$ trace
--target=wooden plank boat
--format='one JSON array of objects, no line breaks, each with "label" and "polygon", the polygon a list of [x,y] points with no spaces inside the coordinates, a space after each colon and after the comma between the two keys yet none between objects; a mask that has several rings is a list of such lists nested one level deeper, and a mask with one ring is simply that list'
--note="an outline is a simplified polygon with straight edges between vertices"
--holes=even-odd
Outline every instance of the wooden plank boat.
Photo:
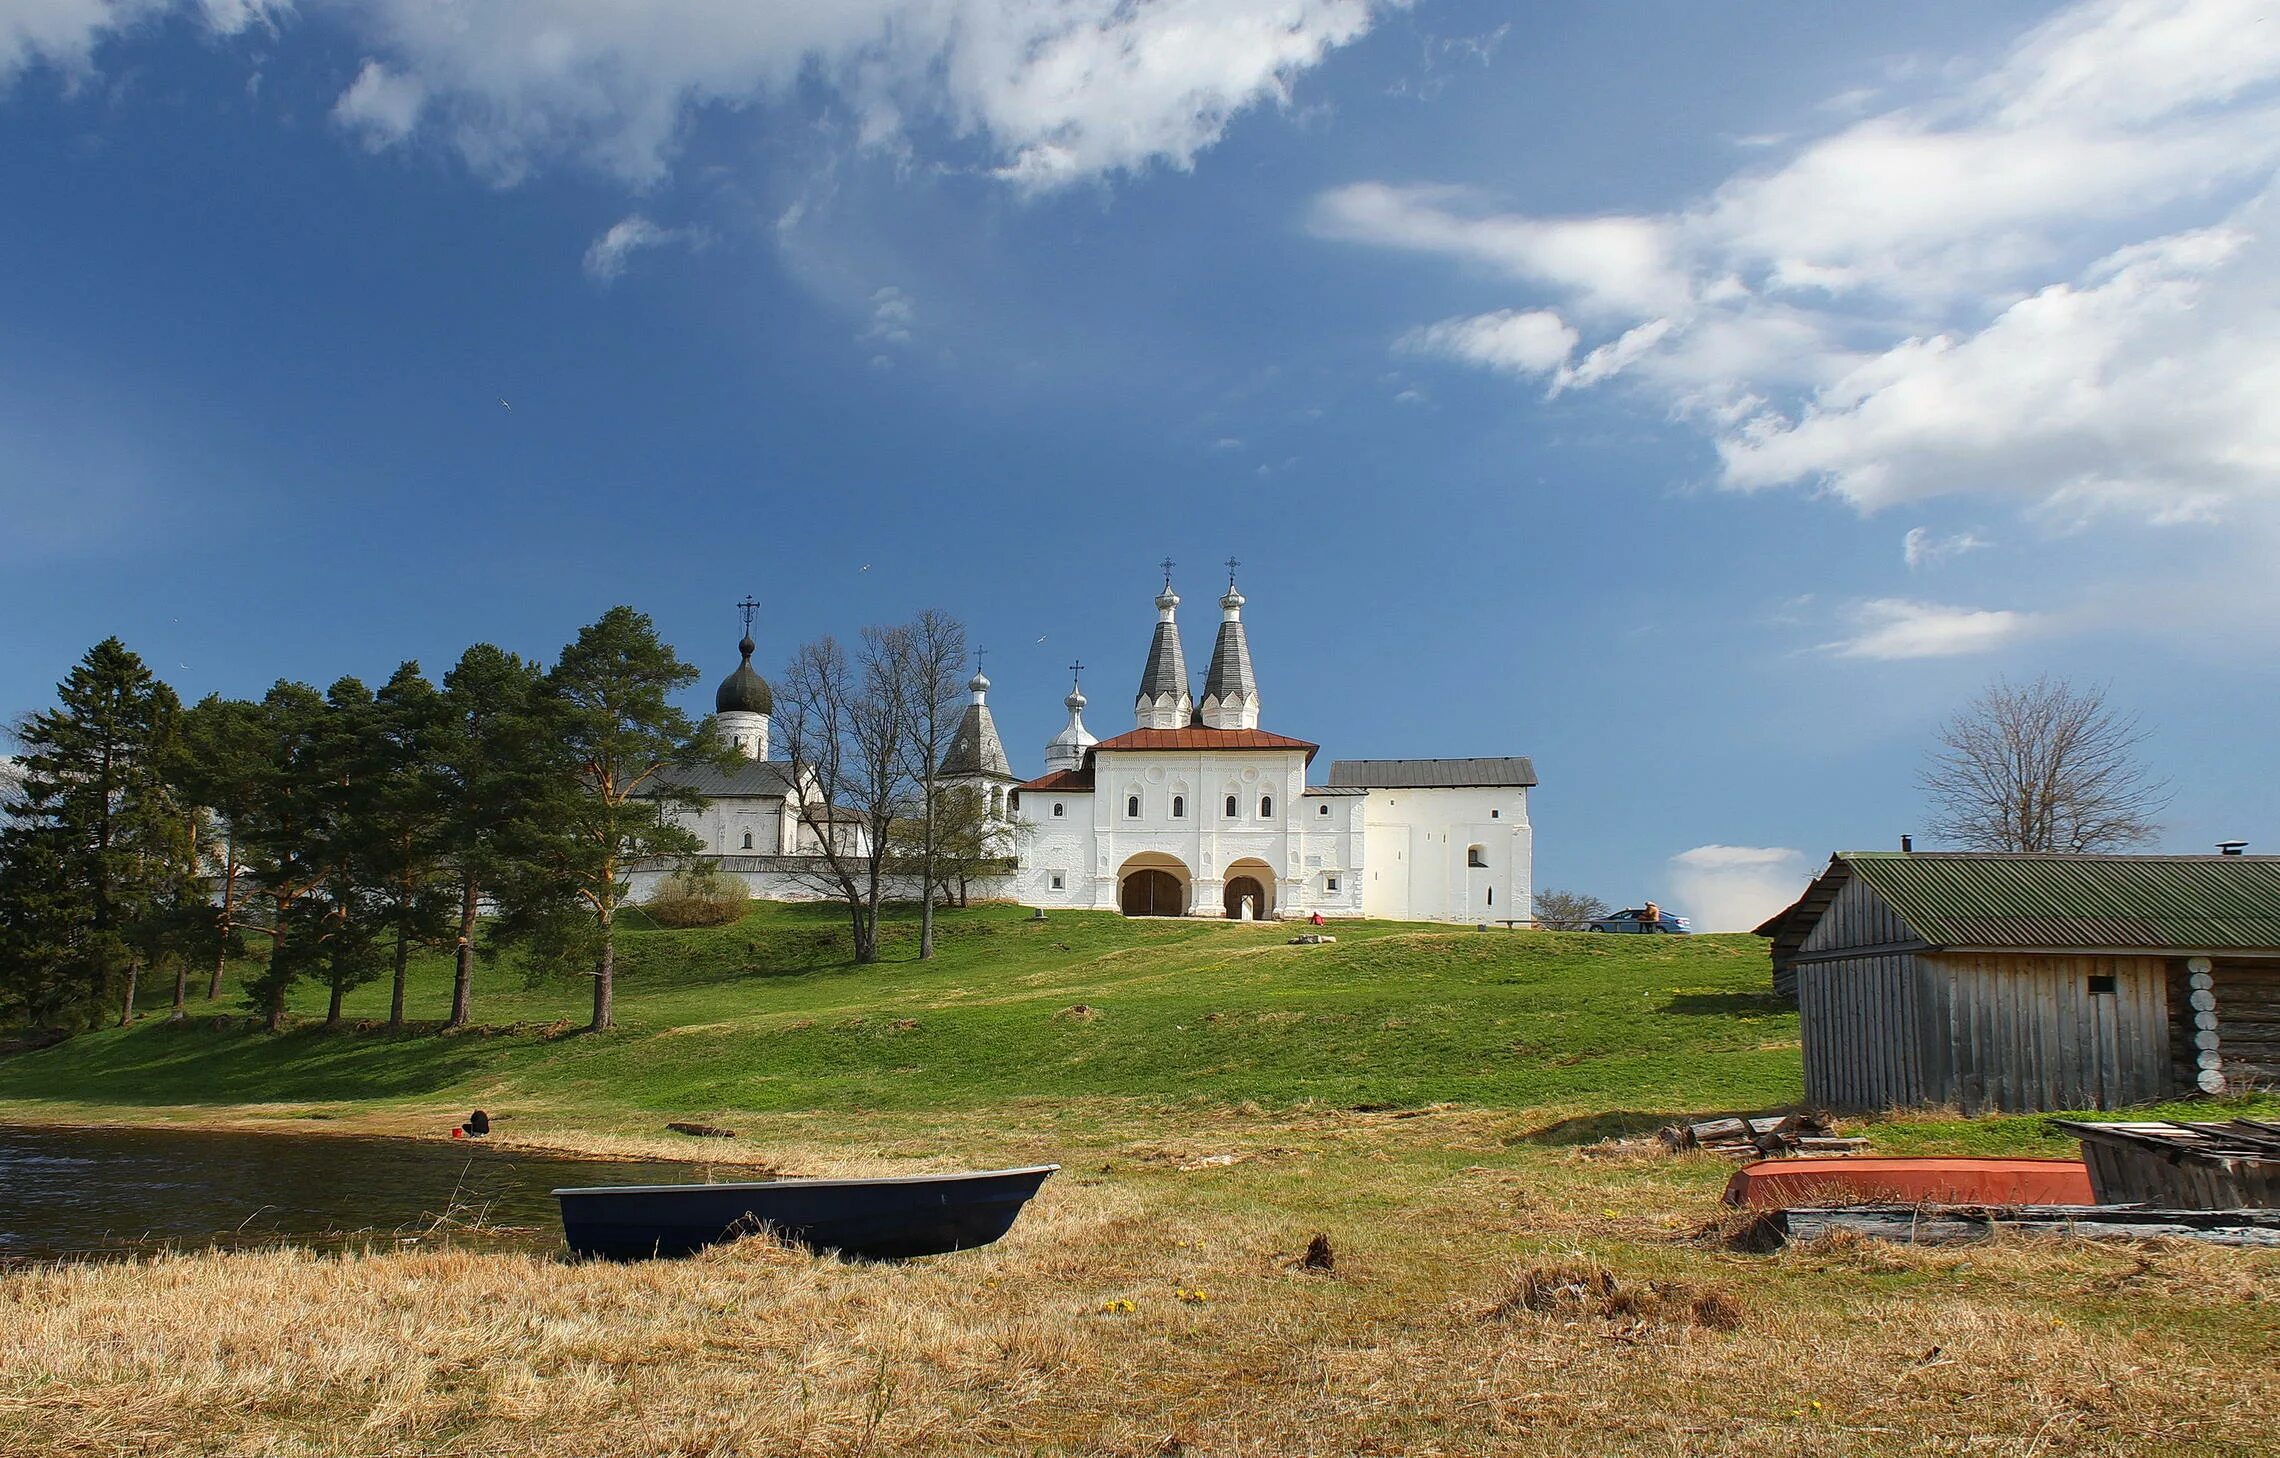
[{"label": "wooden plank boat", "polygon": [[1000,1239],[1057,1164],[991,1171],[876,1178],[775,1180],[766,1182],[565,1188],[552,1191],[560,1202],[567,1245],[579,1255],[617,1259],[681,1256],[763,1230],[806,1248],[871,1259],[900,1259],[978,1247]]},{"label": "wooden plank boat", "polygon": [[2222,1245],[2280,1249],[2280,1212],[2265,1210],[2166,1210],[2124,1206],[2036,1205],[1996,1208],[1884,1206],[1797,1208],[1768,1212],[1746,1242],[1765,1250],[1786,1241],[1807,1241],[1845,1230],[1869,1238],[1919,1245],[1957,1244],[1987,1239],[1999,1233],[2127,1241],[2182,1239]]},{"label": "wooden plank boat", "polygon": [[2037,1205],[2089,1205],[2094,1201],[2089,1170],[2082,1161],[2020,1158],[1941,1157],[1919,1158],[1854,1157],[1764,1160],[1741,1167],[1732,1177],[1725,1193],[1726,1203],[1756,1207],[1800,1207],[1852,1202],[1892,1202],[1900,1204]]},{"label": "wooden plank boat", "polygon": [[2051,1124],[2080,1136],[2096,1197],[2103,1203],[2143,1203],[2190,1209],[2280,1208],[2280,1123],[2245,1118],[2221,1122],[2118,1121],[2051,1120]]}]

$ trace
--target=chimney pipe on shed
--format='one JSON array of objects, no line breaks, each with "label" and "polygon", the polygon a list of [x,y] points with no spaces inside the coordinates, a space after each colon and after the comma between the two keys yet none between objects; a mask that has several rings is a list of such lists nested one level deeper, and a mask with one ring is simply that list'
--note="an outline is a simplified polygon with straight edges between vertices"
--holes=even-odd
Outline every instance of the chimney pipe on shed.
[{"label": "chimney pipe on shed", "polygon": [[2236,856],[2244,853],[2247,845],[2246,841],[2234,839],[2218,842],[2217,847],[2221,855]]},{"label": "chimney pipe on shed", "polygon": [[1900,850],[1904,853],[1912,852],[1912,836],[1907,834],[1903,834],[1900,839]]}]

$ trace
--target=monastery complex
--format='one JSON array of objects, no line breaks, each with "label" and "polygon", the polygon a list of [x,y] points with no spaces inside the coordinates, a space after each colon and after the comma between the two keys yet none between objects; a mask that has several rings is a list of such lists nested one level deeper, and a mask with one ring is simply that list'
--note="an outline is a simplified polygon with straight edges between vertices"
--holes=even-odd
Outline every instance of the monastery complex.
[{"label": "monastery complex", "polygon": [[[1525,757],[1335,761],[1318,783],[1310,780],[1319,745],[1262,727],[1262,695],[1243,618],[1244,597],[1230,579],[1199,698],[1192,688],[1177,615],[1181,601],[1167,577],[1133,704],[1133,727],[1102,740],[1085,723],[1089,700],[1075,684],[1066,697],[1067,723],[1044,747],[1044,773],[1024,780],[1013,768],[988,707],[989,680],[979,674],[940,772],[945,782],[971,787],[987,805],[1009,869],[972,887],[973,894],[1048,909],[1118,910],[1127,915],[1260,919],[1361,917],[1479,923],[1530,916],[1532,836],[1527,797],[1536,775]],[[694,771],[687,784],[706,804],[683,821],[705,841],[705,856],[763,898],[798,899],[820,894],[805,866],[819,851],[814,823],[835,823],[785,763],[769,758],[770,688],[750,664],[755,645],[747,633],[740,664],[716,693],[716,726],[743,754],[736,769]]]}]

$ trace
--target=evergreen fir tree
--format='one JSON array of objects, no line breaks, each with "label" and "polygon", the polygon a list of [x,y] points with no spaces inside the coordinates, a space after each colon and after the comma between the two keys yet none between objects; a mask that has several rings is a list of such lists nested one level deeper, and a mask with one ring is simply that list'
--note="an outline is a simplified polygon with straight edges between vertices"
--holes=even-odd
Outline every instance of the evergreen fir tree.
[{"label": "evergreen fir tree", "polygon": [[547,732],[541,697],[544,675],[539,665],[486,643],[469,647],[443,682],[432,762],[437,775],[440,857],[453,888],[455,972],[448,1028],[462,1028],[469,1023],[479,916],[486,896],[507,884],[520,856],[535,840],[532,809],[546,798],[546,787],[568,772],[559,741]]},{"label": "evergreen fir tree", "polygon": [[0,974],[16,990],[9,999],[28,1015],[67,1026],[90,1026],[116,999],[123,1023],[132,1019],[138,973],[165,952],[165,931],[184,900],[194,895],[194,850],[188,818],[164,775],[180,710],[178,698],[117,638],[108,638],[91,649],[58,688],[58,707],[31,715],[19,730],[21,787],[0,840],[0,898],[6,902],[10,961]]},{"label": "evergreen fir tree", "polygon": [[540,950],[590,952],[594,985],[592,1030],[614,1026],[614,923],[628,889],[627,875],[639,861],[695,853],[703,842],[670,820],[670,811],[696,801],[671,792],[669,770],[676,764],[721,753],[668,697],[699,676],[659,639],[648,616],[620,605],[580,632],[545,679],[541,711],[565,758],[566,773],[549,779],[547,792],[536,799],[520,877],[504,893],[510,905],[509,927]]}]

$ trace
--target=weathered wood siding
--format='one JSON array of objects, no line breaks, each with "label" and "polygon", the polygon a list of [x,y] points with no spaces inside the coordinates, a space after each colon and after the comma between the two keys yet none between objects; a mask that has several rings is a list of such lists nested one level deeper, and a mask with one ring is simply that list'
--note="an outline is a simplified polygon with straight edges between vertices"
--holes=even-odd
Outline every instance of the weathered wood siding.
[{"label": "weathered wood siding", "polygon": [[1810,1104],[1835,1109],[1882,1109],[1936,1100],[1926,1080],[1922,981],[1913,955],[1887,954],[1800,965],[1797,986],[1804,1054],[1806,1099]]},{"label": "weathered wood siding", "polygon": [[[2179,1094],[2170,1016],[2167,959],[2150,957],[1954,953],[1918,959],[1926,975],[1930,1021],[1943,1037],[1946,1067],[1927,1080],[1933,1102],[1954,1102],[1968,1113],[2120,1108]],[[2112,992],[2092,991],[2092,978],[2112,978]]]},{"label": "weathered wood siding", "polygon": [[1839,892],[1800,946],[1799,955],[1809,955],[1853,948],[1876,947],[1919,940],[1885,900],[1864,881],[1852,879]]},{"label": "weathered wood siding", "polygon": [[[1857,879],[1842,888],[1800,947],[1796,972],[1808,1101],[1837,1109],[1878,1109],[1920,1104],[1955,1104],[1968,1113],[2121,1108],[2174,1095],[2191,1087],[2190,1052],[2176,1043],[2169,958],[2080,955],[1932,953],[1908,949],[1920,940],[1872,887]],[[2244,1056],[2269,1056],[2280,1078],[2280,968],[2255,1005],[2270,1009],[2268,1021],[2255,1025],[2268,1041],[2244,1046]],[[2112,991],[2092,991],[2092,978],[2112,978]]]}]

